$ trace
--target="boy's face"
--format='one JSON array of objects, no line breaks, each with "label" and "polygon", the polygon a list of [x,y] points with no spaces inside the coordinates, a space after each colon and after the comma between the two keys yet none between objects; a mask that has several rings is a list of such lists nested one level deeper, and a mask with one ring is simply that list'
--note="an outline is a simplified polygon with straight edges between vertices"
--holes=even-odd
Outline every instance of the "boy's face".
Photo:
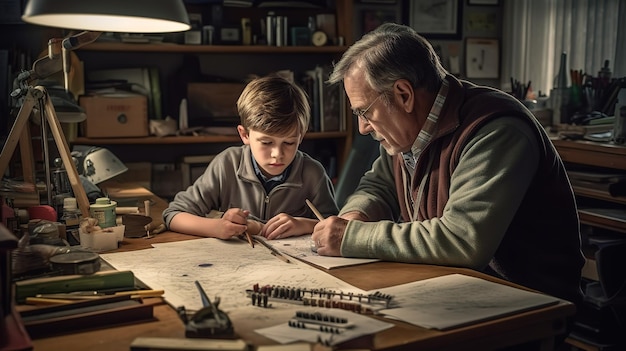
[{"label": "boy's face", "polygon": [[283,136],[279,136],[266,134],[252,130],[246,131],[244,127],[239,125],[237,129],[244,144],[250,145],[252,154],[264,175],[268,177],[272,177],[281,174],[291,163],[295,156],[302,138],[296,129],[287,135]]}]

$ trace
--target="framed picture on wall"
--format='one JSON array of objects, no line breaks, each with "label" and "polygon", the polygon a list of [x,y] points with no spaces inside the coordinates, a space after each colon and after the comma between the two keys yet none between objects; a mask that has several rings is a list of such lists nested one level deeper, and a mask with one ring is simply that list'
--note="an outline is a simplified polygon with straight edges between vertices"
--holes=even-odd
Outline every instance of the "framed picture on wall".
[{"label": "framed picture on wall", "polygon": [[495,78],[499,78],[499,40],[490,38],[466,38],[466,74],[467,78],[482,78],[486,79]]},{"label": "framed picture on wall", "polygon": [[460,39],[462,34],[462,3],[457,0],[411,0],[405,12],[409,14],[409,20],[410,26],[423,36],[429,39]]},{"label": "framed picture on wall", "polygon": [[397,22],[396,13],[395,9],[389,10],[368,10],[370,9],[362,11],[363,17],[363,24],[362,33],[364,34],[369,32],[373,30],[379,26],[384,23],[391,22]]}]

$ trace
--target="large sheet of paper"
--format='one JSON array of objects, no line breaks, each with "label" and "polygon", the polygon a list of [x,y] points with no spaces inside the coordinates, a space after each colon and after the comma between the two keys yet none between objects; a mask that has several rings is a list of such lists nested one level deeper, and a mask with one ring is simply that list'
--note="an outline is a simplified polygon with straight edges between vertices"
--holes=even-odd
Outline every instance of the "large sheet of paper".
[{"label": "large sheet of paper", "polygon": [[257,245],[253,248],[246,242],[238,240],[224,240],[208,238],[177,242],[153,244],[153,249],[113,253],[104,253],[99,255],[116,270],[132,270],[138,279],[153,289],[164,289],[164,299],[174,307],[184,306],[189,310],[199,310],[202,306],[200,296],[194,282],[198,280],[211,300],[217,295],[221,298],[219,308],[227,312],[239,307],[252,306],[252,301],[246,295],[246,289],[252,289],[254,284],[312,288],[324,288],[347,292],[362,293],[365,292],[314,267],[292,258],[290,263],[286,263],[271,255],[269,250],[261,245]]},{"label": "large sheet of paper", "polygon": [[[368,259],[354,258],[336,257],[322,256],[316,253],[311,250],[311,235],[303,235],[301,236],[291,237],[283,239],[266,241],[269,244],[278,250],[303,261],[308,262],[317,266],[327,269],[370,263],[380,261],[379,259]],[[263,240],[261,237],[259,240]]]},{"label": "large sheet of paper", "polygon": [[558,303],[560,299],[550,296],[524,290],[457,273],[400,285],[379,290],[380,292],[393,295],[397,308],[386,309],[379,311],[380,313],[418,326],[443,330],[462,326]]}]

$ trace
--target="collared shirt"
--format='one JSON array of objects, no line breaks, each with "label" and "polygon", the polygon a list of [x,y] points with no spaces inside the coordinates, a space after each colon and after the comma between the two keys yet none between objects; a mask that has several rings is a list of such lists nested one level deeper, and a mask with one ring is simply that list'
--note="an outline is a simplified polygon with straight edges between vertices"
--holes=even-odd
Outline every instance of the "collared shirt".
[{"label": "collared shirt", "polygon": [[[422,195],[427,177],[423,178],[419,187],[417,199],[412,198],[410,190],[416,165],[422,151],[435,133],[437,128],[437,124],[441,110],[445,102],[449,88],[448,79],[444,79],[427,118],[424,124],[412,146],[410,152],[401,153],[406,169],[402,171],[405,187],[405,205],[410,209],[409,213],[413,222],[417,218],[414,206],[415,202],[419,202]],[[430,165],[426,168],[430,169]]]},{"label": "collared shirt", "polygon": [[418,158],[420,157],[421,152],[427,143],[429,142],[436,131],[438,118],[447,96],[449,87],[448,80],[444,79],[429,114],[410,151],[405,153],[401,153],[410,175],[412,175]]},{"label": "collared shirt", "polygon": [[278,185],[284,183],[288,176],[291,169],[291,164],[286,168],[284,172],[276,176],[269,178],[264,175],[259,167],[257,162],[253,156],[251,158],[255,172],[257,176],[263,185],[266,192],[269,194],[272,189]]}]

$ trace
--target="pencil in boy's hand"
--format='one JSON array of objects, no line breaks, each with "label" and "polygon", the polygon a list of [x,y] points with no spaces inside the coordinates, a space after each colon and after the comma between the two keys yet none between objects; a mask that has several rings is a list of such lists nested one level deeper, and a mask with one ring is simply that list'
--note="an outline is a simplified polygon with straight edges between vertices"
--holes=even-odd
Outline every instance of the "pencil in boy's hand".
[{"label": "pencil in boy's hand", "polygon": [[244,232],[247,239],[247,240],[252,248],[254,248],[254,244],[252,240],[251,236],[248,231],[246,231]]},{"label": "pencil in boy's hand", "polygon": [[324,219],[322,215],[312,203],[307,199],[305,199],[305,201],[306,203],[315,215],[320,221]]}]

